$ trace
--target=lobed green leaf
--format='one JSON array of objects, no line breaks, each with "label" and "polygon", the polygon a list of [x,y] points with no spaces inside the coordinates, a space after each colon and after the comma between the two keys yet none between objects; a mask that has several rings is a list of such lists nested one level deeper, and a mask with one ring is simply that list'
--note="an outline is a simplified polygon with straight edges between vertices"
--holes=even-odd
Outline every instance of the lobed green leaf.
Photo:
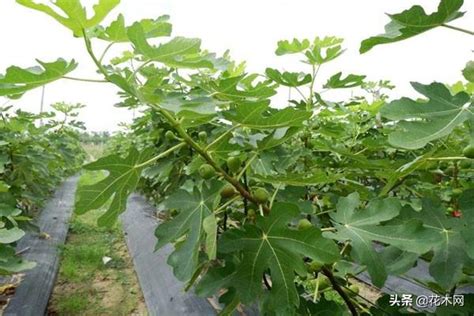
[{"label": "lobed green leaf", "polygon": [[462,17],[465,13],[459,11],[463,4],[464,0],[441,0],[437,11],[429,15],[427,15],[424,9],[417,5],[414,6],[409,9],[397,14],[392,14],[388,15],[391,20],[385,27],[385,33],[377,36],[366,39],[361,43],[360,53],[364,53],[370,50],[374,47],[378,45],[391,43],[407,39],[418,35],[456,19]]}]

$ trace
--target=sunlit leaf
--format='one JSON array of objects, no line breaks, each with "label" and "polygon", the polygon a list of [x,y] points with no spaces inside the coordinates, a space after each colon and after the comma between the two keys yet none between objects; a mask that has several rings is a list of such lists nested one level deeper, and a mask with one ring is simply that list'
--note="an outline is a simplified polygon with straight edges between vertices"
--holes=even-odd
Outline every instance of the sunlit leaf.
[{"label": "sunlit leaf", "polygon": [[[165,15],[159,17],[155,19],[144,19],[138,22],[141,26],[143,30],[145,38],[153,38],[157,37],[168,36],[171,34],[172,26],[168,21],[170,17]],[[130,41],[128,34],[129,27],[125,26],[125,20],[122,14],[120,14],[115,21],[112,22],[109,26],[102,30],[98,31],[98,37],[101,39],[113,42],[126,42]]]},{"label": "sunlit leaf", "polygon": [[403,98],[392,102],[386,105],[381,109],[381,113],[384,117],[398,122],[396,126],[400,129],[389,135],[389,141],[393,146],[411,149],[415,149],[422,148],[428,143],[448,135],[452,132],[454,128],[474,116],[473,111],[474,106],[470,102],[470,97],[467,93],[461,92],[453,96],[445,85],[438,83],[433,83],[429,85],[425,85],[418,83],[411,83],[414,89],[429,99],[428,101],[418,101],[407,98]]},{"label": "sunlit leaf", "polygon": [[341,88],[350,88],[363,85],[363,80],[367,77],[363,75],[358,75],[350,74],[344,78],[340,78],[342,77],[342,73],[340,72],[330,77],[324,86],[324,88],[336,89]]},{"label": "sunlit leaf", "polygon": [[409,9],[397,14],[389,14],[391,21],[385,27],[385,33],[365,40],[361,43],[360,52],[365,53],[377,45],[391,43],[403,40],[420,34],[463,16],[465,14],[459,10],[463,4],[463,0],[441,0],[437,11],[429,15],[428,16],[422,6],[416,5]]},{"label": "sunlit leaf", "polygon": [[341,55],[344,51],[341,45],[343,41],[341,38],[333,37],[326,37],[322,38],[316,37],[310,49],[305,52],[305,56],[307,57],[307,63],[314,65],[321,65],[325,63],[329,62],[335,59]]},{"label": "sunlit leaf", "polygon": [[310,46],[310,44],[309,40],[305,39],[301,41],[297,40],[298,39],[293,39],[293,41],[291,42],[287,40],[283,40],[278,42],[278,47],[275,53],[279,56],[289,54],[293,54],[302,52]]},{"label": "sunlit leaf", "polygon": [[[43,12],[53,18],[66,27],[72,30],[75,36],[82,36],[83,31],[98,25],[108,14],[113,9],[119,4],[120,0],[99,0],[98,4],[93,6],[94,14],[90,19],[87,15],[86,9],[81,4],[80,0],[61,0],[51,1],[52,6],[36,2],[32,0],[15,0],[20,4],[29,8]],[[56,9],[61,10],[64,15],[58,13]]]},{"label": "sunlit leaf", "polygon": [[304,85],[310,83],[312,79],[311,75],[302,73],[286,72],[281,73],[280,71],[271,68],[267,68],[265,72],[268,77],[279,84],[285,86],[292,87],[296,87]]},{"label": "sunlit leaf", "polygon": [[463,70],[463,72],[462,72],[466,80],[470,81],[470,82],[474,83],[474,61],[471,61],[467,63],[465,68]]},{"label": "sunlit leaf", "polygon": [[4,228],[0,229],[0,244],[6,244],[11,243],[17,241],[22,238],[25,234],[25,232],[17,227],[12,227],[14,228],[6,229]]},{"label": "sunlit leaf", "polygon": [[311,117],[311,112],[296,109],[288,107],[281,110],[274,109],[269,107],[268,102],[263,101],[259,102],[254,102],[242,103],[223,113],[223,115],[227,120],[249,127],[257,129],[273,129],[287,127],[301,126],[303,122]]},{"label": "sunlit leaf", "polygon": [[41,67],[38,66],[24,69],[16,66],[10,66],[6,71],[5,75],[0,75],[0,96],[7,96],[11,98],[19,98],[27,91],[44,85],[54,81],[60,79],[65,75],[72,71],[77,67],[77,63],[73,60],[69,62],[59,58],[56,62],[44,62],[37,60]]},{"label": "sunlit leaf", "polygon": [[213,68],[216,61],[215,54],[205,53],[201,51],[201,40],[196,38],[175,37],[169,41],[158,46],[153,46],[147,42],[147,36],[142,24],[136,22],[130,27],[128,29],[127,33],[130,40],[134,45],[136,52],[143,55],[147,58],[151,60],[163,63],[171,67],[190,68]]},{"label": "sunlit leaf", "polygon": [[104,157],[83,167],[87,170],[106,170],[108,174],[106,178],[96,183],[89,185],[79,186],[77,193],[77,198],[75,206],[75,211],[80,214],[102,207],[109,201],[111,201],[106,211],[98,220],[98,224],[102,226],[111,226],[125,209],[128,196],[135,190],[141,175],[142,170],[146,166],[141,164],[150,158],[152,151],[146,150],[139,152],[132,147],[127,157],[123,158],[116,154]]}]

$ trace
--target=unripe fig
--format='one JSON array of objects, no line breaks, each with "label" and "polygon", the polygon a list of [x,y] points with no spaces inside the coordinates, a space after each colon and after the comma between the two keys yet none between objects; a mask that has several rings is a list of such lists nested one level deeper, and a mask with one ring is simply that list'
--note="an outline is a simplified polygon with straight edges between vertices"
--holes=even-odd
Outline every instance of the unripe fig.
[{"label": "unripe fig", "polygon": [[472,164],[472,160],[462,160],[460,163],[460,168],[464,169],[468,169],[471,168]]},{"label": "unripe fig", "polygon": [[455,170],[456,170],[454,166],[450,166],[445,170],[445,174],[451,176],[453,176],[455,174]]},{"label": "unripe fig", "polygon": [[207,133],[204,131],[200,131],[198,134],[199,139],[201,142],[205,142],[207,139]]},{"label": "unripe fig", "polygon": [[215,176],[215,171],[213,167],[211,165],[207,164],[204,164],[200,166],[198,170],[200,176],[204,179],[209,179]]},{"label": "unripe fig", "polygon": [[223,188],[220,194],[222,198],[229,198],[233,197],[236,193],[235,189],[234,188],[231,184],[226,184]]},{"label": "unripe fig", "polygon": [[168,130],[165,134],[165,138],[170,141],[175,140],[176,138],[175,134],[170,130]]},{"label": "unripe fig", "polygon": [[241,165],[241,160],[237,157],[229,157],[226,162],[229,169],[232,173],[235,173],[240,169]]},{"label": "unripe fig", "polygon": [[298,230],[304,230],[309,228],[312,227],[312,226],[311,222],[307,219],[300,219],[298,223]]},{"label": "unripe fig", "polygon": [[463,190],[459,188],[456,188],[452,190],[452,196],[455,197],[459,197],[463,192]]},{"label": "unripe fig", "polygon": [[270,196],[267,190],[263,188],[257,188],[254,192],[254,194],[253,194],[257,202],[261,204],[267,202]]},{"label": "unripe fig", "polygon": [[252,221],[254,221],[256,218],[256,211],[253,209],[248,209],[247,214],[247,218]]},{"label": "unripe fig", "polygon": [[360,289],[359,288],[357,285],[353,284],[352,283],[349,287],[350,292],[349,290],[348,293],[349,291],[349,295],[354,295],[359,294]]},{"label": "unripe fig", "polygon": [[323,266],[323,264],[317,261],[313,261],[309,264],[308,271],[308,272],[313,273],[319,271]]},{"label": "unripe fig", "polygon": [[[323,275],[319,275],[318,278],[312,280],[312,284],[315,289],[318,284],[318,290],[321,291],[331,286],[330,282],[327,277]],[[319,281],[319,285],[318,283]]]},{"label": "unripe fig", "polygon": [[465,157],[472,159],[474,159],[474,145],[472,144],[464,148],[463,153]]}]

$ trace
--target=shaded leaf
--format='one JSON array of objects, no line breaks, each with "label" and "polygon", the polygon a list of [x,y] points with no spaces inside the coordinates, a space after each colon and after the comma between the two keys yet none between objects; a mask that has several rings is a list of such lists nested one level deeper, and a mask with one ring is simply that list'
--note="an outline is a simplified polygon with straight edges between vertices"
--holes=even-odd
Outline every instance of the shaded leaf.
[{"label": "shaded leaf", "polygon": [[323,171],[317,170],[306,174],[299,174],[277,175],[262,175],[256,174],[251,176],[257,179],[262,182],[274,184],[284,184],[294,186],[305,186],[321,184],[326,184],[334,182],[341,177],[333,174],[329,175]]},{"label": "shaded leaf", "polygon": [[417,212],[410,208],[404,208],[401,214],[401,219],[402,223],[416,219],[422,221],[426,230],[430,231],[430,234],[436,237],[436,242],[431,245],[433,256],[429,268],[429,272],[441,287],[445,289],[449,289],[457,283],[460,279],[463,266],[469,260],[466,251],[471,240],[465,241],[462,235],[466,223],[465,220],[456,218],[448,218],[446,215],[446,210],[439,200],[425,198],[422,202],[422,210]]},{"label": "shaded leaf", "polygon": [[214,214],[211,214],[204,219],[203,224],[203,228],[206,234],[205,245],[206,252],[208,256],[209,260],[213,260],[216,258],[217,246],[217,222],[216,218]]},{"label": "shaded leaf", "polygon": [[216,116],[218,108],[220,104],[218,101],[203,94],[195,93],[189,93],[185,95],[180,93],[173,93],[164,97],[160,103],[160,107],[164,108],[169,111],[173,112],[178,118],[182,119],[182,125],[187,127],[190,126],[194,126],[203,124],[211,120]]},{"label": "shaded leaf", "polygon": [[15,248],[8,245],[0,244],[0,274],[16,273],[34,268],[36,265],[36,263],[24,260],[20,257],[16,255]]},{"label": "shaded leaf", "polygon": [[299,132],[302,129],[299,127],[285,127],[283,128],[278,128],[273,131],[267,136],[261,140],[257,142],[258,149],[261,151],[267,150],[273,147],[277,146],[286,142]]},{"label": "shaded leaf", "polygon": [[177,191],[164,202],[167,209],[176,209],[179,213],[176,217],[159,225],[156,230],[155,234],[158,240],[156,249],[159,249],[167,244],[185,236],[185,240],[176,245],[176,250],[168,257],[168,262],[173,268],[174,274],[179,280],[186,281],[190,279],[198,265],[198,256],[201,243],[205,238],[209,239],[214,238],[215,231],[211,231],[209,220],[207,220],[206,227],[208,231],[203,227],[205,219],[212,215],[213,210],[219,201],[220,196],[219,193],[222,183],[215,181],[209,186],[203,185],[202,191],[195,187],[192,193],[181,189]]},{"label": "shaded leaf", "polygon": [[461,233],[465,241],[467,247],[466,250],[469,256],[474,260],[474,244],[472,241],[474,237],[474,189],[470,189],[463,192],[463,194],[459,198],[459,210],[461,211],[463,220],[465,221],[465,227]]},{"label": "shaded leaf", "polygon": [[387,246],[389,247],[385,247],[381,253],[381,257],[385,267],[389,275],[399,275],[404,273],[411,269],[415,264],[417,260],[419,255],[415,253],[404,251],[392,246]]},{"label": "shaded leaf", "polygon": [[325,233],[324,236],[343,241],[350,240],[352,247],[351,253],[358,262],[367,266],[368,273],[371,277],[373,284],[379,287],[383,285],[387,277],[387,272],[380,255],[375,250],[372,242],[377,241],[394,246],[402,250],[422,254],[426,252],[432,248],[433,243],[437,242],[436,235],[429,231],[424,229],[421,222],[415,220],[407,222],[401,225],[381,225],[381,223],[388,221],[394,218],[399,214],[401,207],[400,202],[394,198],[389,198],[381,200],[372,200],[364,210],[355,211],[360,204],[359,195],[357,192],[344,197],[340,198],[337,205],[337,212],[330,214],[337,232],[331,233]]},{"label": "shaded leaf", "polygon": [[205,276],[202,282],[198,287],[200,292],[206,292],[220,288],[234,288],[243,303],[249,303],[262,296],[262,275],[268,268],[271,275],[272,288],[269,292],[269,299],[272,306],[277,310],[283,310],[292,306],[297,307],[300,299],[294,283],[295,272],[299,274],[307,274],[303,259],[305,257],[325,263],[331,263],[338,259],[339,255],[338,250],[334,243],[323,238],[319,230],[314,227],[301,231],[290,229],[288,225],[292,219],[296,218],[300,213],[296,205],[288,203],[275,203],[268,217],[258,217],[256,225],[244,225],[243,229],[233,229],[225,232],[221,238],[218,250],[222,253],[233,253],[237,251],[242,253],[242,259],[234,270],[232,264],[223,268],[211,269],[210,274]]}]

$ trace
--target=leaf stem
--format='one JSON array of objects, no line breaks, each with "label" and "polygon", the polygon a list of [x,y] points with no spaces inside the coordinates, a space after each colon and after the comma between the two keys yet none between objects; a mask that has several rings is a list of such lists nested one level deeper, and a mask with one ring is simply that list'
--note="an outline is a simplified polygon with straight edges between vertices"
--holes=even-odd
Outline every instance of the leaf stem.
[{"label": "leaf stem", "polygon": [[205,150],[209,150],[209,148],[210,148],[216,144],[230,133],[242,125],[238,124],[234,126],[233,126],[230,128],[225,132],[218,137],[213,141],[207,145],[204,149]]},{"label": "leaf stem", "polygon": [[274,201],[279,190],[281,186],[281,184],[278,184],[270,200],[269,204],[270,209],[272,208]]},{"label": "leaf stem", "polygon": [[101,64],[105,56],[108,51],[116,42],[111,42],[111,44],[110,42],[104,50],[99,59],[99,61]]},{"label": "leaf stem", "polygon": [[[297,87],[294,87],[295,89],[304,100],[305,98],[305,97],[301,90]],[[290,101],[290,98],[289,99]]]},{"label": "leaf stem", "polygon": [[98,69],[104,76],[107,80],[107,81],[112,82],[112,81],[109,75],[106,70],[101,63],[97,58],[94,53],[92,48],[92,44],[89,38],[86,33],[85,29],[82,29],[83,36],[86,47],[86,49],[88,53],[92,59],[94,63],[98,68]]},{"label": "leaf stem", "polygon": [[226,202],[215,210],[214,213],[217,214],[219,213],[228,206],[230,205],[240,198],[240,196],[236,196]]},{"label": "leaf stem", "polygon": [[439,160],[467,160],[470,158],[462,157],[440,157],[436,158],[426,158],[426,160],[436,161]]},{"label": "leaf stem", "polygon": [[313,108],[313,94],[315,81],[320,69],[321,65],[318,65],[317,69],[313,64],[312,66],[312,80],[309,89],[309,94],[307,102],[307,110],[309,110]]},{"label": "leaf stem", "polygon": [[95,79],[78,78],[74,77],[64,76],[61,78],[65,79],[77,81],[88,82],[101,83],[105,83],[109,82],[107,80]]},{"label": "leaf stem", "polygon": [[237,180],[241,180],[239,179],[244,175],[246,171],[249,167],[255,158],[258,156],[258,152],[257,152],[249,159],[248,159],[245,165],[241,171],[237,176]]},{"label": "leaf stem", "polygon": [[185,143],[179,143],[179,144],[172,147],[165,151],[142,163],[135,166],[133,167],[136,168],[141,168],[146,166],[166,156],[172,152],[186,145]]},{"label": "leaf stem", "polygon": [[327,227],[319,229],[323,232],[328,231],[334,231],[337,229],[334,227]]},{"label": "leaf stem", "polygon": [[465,29],[453,26],[446,24],[441,24],[441,26],[451,29],[461,32],[471,35],[474,35],[474,31],[472,31]]},{"label": "leaf stem", "polygon": [[149,60],[143,63],[134,70],[132,74],[126,79],[127,81],[128,82],[138,74],[138,72],[146,66],[153,62],[152,60]]},{"label": "leaf stem", "polygon": [[318,278],[316,278],[317,282],[316,280],[316,285],[313,295],[313,303],[316,303],[319,293],[319,284],[320,279]]},{"label": "leaf stem", "polygon": [[325,211],[321,211],[321,212],[314,214],[317,216],[329,213],[334,212],[334,210],[329,210]]}]

